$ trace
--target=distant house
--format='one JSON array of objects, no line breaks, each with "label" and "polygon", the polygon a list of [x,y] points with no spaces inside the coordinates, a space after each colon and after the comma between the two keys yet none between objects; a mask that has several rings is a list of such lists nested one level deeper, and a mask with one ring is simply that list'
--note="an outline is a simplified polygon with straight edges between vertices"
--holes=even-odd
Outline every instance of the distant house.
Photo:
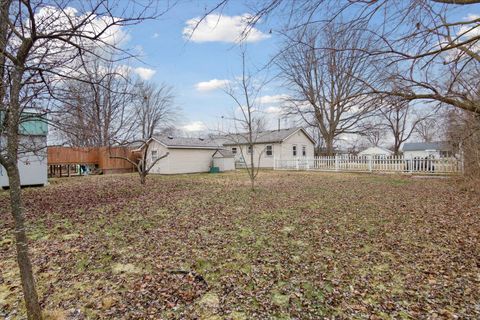
[{"label": "distant house", "polygon": [[405,158],[428,158],[426,157],[435,158],[441,158],[453,156],[454,154],[452,146],[447,142],[419,142],[415,143],[405,143],[402,150]]},{"label": "distant house", "polygon": [[247,165],[251,164],[250,154],[253,152],[254,160],[254,164],[262,168],[274,168],[274,159],[281,160],[288,160],[305,157],[312,158],[314,155],[314,149],[315,143],[312,137],[302,128],[290,128],[285,129],[262,131],[255,134],[253,150],[248,147],[248,140],[246,134],[234,134],[214,137],[217,141],[232,152],[235,156],[236,161]]},{"label": "distant house", "polygon": [[150,173],[165,174],[172,174],[193,173],[208,172],[216,160],[218,166],[221,161],[221,168],[225,171],[234,169],[234,159],[232,154],[228,155],[216,141],[211,139],[193,138],[176,137],[161,135],[157,135],[152,138],[147,157],[147,162],[151,163],[163,155],[168,152],[169,154],[166,158],[159,160],[152,169]]},{"label": "distant house", "polygon": [[377,146],[372,146],[358,153],[358,156],[362,157],[375,158],[385,158],[393,155],[393,151]]},{"label": "distant house", "polygon": [[[27,113],[21,116],[25,116],[26,120],[22,122],[19,128],[20,137],[19,146],[18,164],[20,176],[20,181],[22,186],[39,185],[46,185],[48,181],[47,174],[47,151],[46,151],[48,127],[46,121]],[[0,165],[0,186],[4,188],[9,186],[9,179],[5,168]],[[4,144],[4,138],[0,136],[0,146]],[[0,113],[0,121],[2,116]]]}]

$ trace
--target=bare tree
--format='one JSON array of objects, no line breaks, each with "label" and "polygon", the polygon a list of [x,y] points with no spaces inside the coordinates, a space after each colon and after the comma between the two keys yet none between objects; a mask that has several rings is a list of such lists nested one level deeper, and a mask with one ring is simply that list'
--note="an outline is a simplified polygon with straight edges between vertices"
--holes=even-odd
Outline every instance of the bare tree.
[{"label": "bare tree", "polygon": [[136,131],[138,131],[141,139],[146,140],[150,139],[158,130],[170,128],[172,123],[176,120],[177,113],[175,110],[173,88],[165,84],[156,85],[142,81],[136,83],[137,89],[135,95],[136,99],[133,111],[135,116],[134,120]]},{"label": "bare tree", "polygon": [[[103,0],[75,2],[75,9],[69,7],[72,1],[55,2],[56,7],[42,1],[22,1],[6,0],[0,2],[0,75],[2,82],[0,89],[0,131],[2,142],[0,153],[0,164],[5,168],[8,175],[10,187],[10,206],[15,225],[15,236],[18,262],[28,319],[42,319],[29,253],[18,163],[19,145],[22,138],[18,131],[25,118],[26,110],[34,111],[36,117],[46,116],[49,111],[47,101],[55,96],[55,89],[66,79],[76,78],[78,67],[84,64],[86,58],[105,59],[97,50],[101,48],[110,51],[118,50],[118,43],[112,30],[126,25],[138,23],[146,18],[150,11],[149,5],[141,6],[135,3],[128,3],[123,10],[116,4]],[[111,13],[116,11],[116,17]]]},{"label": "bare tree", "polygon": [[[259,21],[268,16],[279,16],[284,23],[276,28],[280,30],[302,30],[312,25],[322,26],[338,20],[343,16],[349,16],[345,27],[370,35],[377,46],[358,48],[353,42],[349,50],[361,49],[368,54],[398,67],[395,73],[384,73],[385,78],[395,78],[402,81],[404,87],[396,87],[394,91],[382,86],[380,82],[371,85],[372,92],[385,93],[412,101],[417,100],[436,101],[475,113],[480,113],[479,102],[463,84],[461,78],[472,67],[478,68],[480,61],[480,36],[478,29],[480,22],[478,15],[472,14],[475,4],[479,4],[480,0],[416,0],[408,1],[400,0],[378,1],[352,0],[301,0],[297,1],[279,0],[270,0],[252,3],[253,13],[244,32],[246,36]],[[216,4],[212,10],[221,10],[233,1],[225,0]],[[468,85],[474,88],[480,88],[480,77],[471,78]]]},{"label": "bare tree", "polygon": [[159,156],[150,156],[151,148],[154,136],[158,131],[170,128],[172,123],[176,118],[177,114],[174,103],[174,96],[171,87],[165,84],[155,85],[147,82],[139,81],[136,85],[136,89],[134,93],[134,105],[131,111],[133,114],[133,128],[134,134],[132,137],[128,136],[124,139],[116,142],[122,145],[132,146],[136,146],[138,151],[138,157],[134,159],[127,157],[111,154],[110,157],[115,158],[122,159],[132,164],[136,169],[139,175],[141,184],[145,184],[147,176],[155,165],[161,160],[168,156],[169,153]]},{"label": "bare tree", "polygon": [[61,141],[69,145],[83,147],[97,147],[108,146],[114,141],[128,137],[133,131],[133,114],[132,109],[134,97],[133,79],[126,74],[125,67],[111,60],[96,60],[87,65],[83,65],[83,70],[77,79],[70,79],[66,81],[62,99],[58,106],[58,112],[52,113],[52,118]]},{"label": "bare tree", "polygon": [[448,110],[445,119],[445,136],[447,140],[451,145],[453,150],[461,157],[464,164],[464,171],[467,176],[478,180],[480,177],[480,120],[479,116],[467,111],[452,108],[451,110]]},{"label": "bare tree", "polygon": [[[286,48],[279,57],[277,64],[281,71],[281,75],[289,86],[294,89],[292,104],[287,113],[301,116],[308,125],[318,128],[326,145],[326,153],[331,156],[334,151],[334,142],[339,136],[358,132],[358,125],[361,121],[370,116],[373,104],[369,103],[367,94],[369,88],[361,78],[368,79],[372,81],[376,73],[371,62],[361,49],[370,46],[368,39],[364,38],[361,33],[343,28],[341,24],[328,24],[327,29],[309,28],[298,33],[286,44]],[[348,50],[353,45],[358,49]]]},{"label": "bare tree", "polygon": [[439,120],[435,117],[431,117],[417,123],[417,125],[415,129],[415,134],[424,142],[431,142],[438,138],[440,131],[438,128]]},{"label": "bare tree", "polygon": [[243,49],[241,53],[242,70],[242,74],[235,83],[227,86],[224,91],[234,102],[235,108],[230,119],[232,123],[232,129],[228,132],[223,132],[223,136],[226,140],[226,144],[233,144],[238,146],[242,159],[246,159],[246,170],[250,179],[251,189],[255,191],[255,182],[259,172],[261,156],[265,151],[264,149],[258,150],[254,149],[265,125],[263,116],[259,109],[260,107],[258,100],[263,83],[261,83],[251,75],[246,66],[246,54]]},{"label": "bare tree", "polygon": [[368,142],[370,146],[378,147],[385,138],[386,130],[385,126],[378,117],[374,117],[369,120],[361,126],[360,135]]},{"label": "bare tree", "polygon": [[387,131],[391,133],[393,137],[393,150],[395,155],[399,155],[402,144],[410,138],[415,131],[419,123],[425,121],[431,117],[431,113],[421,114],[416,114],[414,111],[413,106],[410,102],[397,97],[387,97],[384,106],[379,109],[380,117],[383,118],[383,123]]}]

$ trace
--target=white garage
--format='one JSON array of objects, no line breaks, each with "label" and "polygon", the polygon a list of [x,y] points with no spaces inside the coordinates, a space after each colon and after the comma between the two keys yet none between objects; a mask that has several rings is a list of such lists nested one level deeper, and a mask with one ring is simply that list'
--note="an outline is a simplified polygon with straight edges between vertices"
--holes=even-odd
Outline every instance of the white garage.
[{"label": "white garage", "polygon": [[[213,165],[214,157],[219,158],[219,151],[223,149],[214,140],[198,138],[172,137],[173,136],[156,135],[150,144],[147,158],[147,162],[151,163],[168,152],[168,156],[158,161],[150,172],[160,174],[175,174],[192,173],[209,172]],[[231,166],[227,163],[222,167],[224,171],[233,170],[235,166]],[[231,161],[233,162],[233,156]]]}]

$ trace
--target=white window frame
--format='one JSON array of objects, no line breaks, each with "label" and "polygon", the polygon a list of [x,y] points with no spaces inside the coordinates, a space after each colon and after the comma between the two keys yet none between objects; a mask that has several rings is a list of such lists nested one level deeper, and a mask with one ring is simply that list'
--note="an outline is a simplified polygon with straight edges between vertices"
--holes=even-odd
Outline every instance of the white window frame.
[{"label": "white window frame", "polygon": [[232,154],[236,155],[237,153],[237,147],[232,147],[231,150]]},{"label": "white window frame", "polygon": [[307,154],[306,145],[302,145],[302,156],[305,157],[306,157]]},{"label": "white window frame", "polygon": [[253,152],[253,146],[248,145],[247,148],[247,154],[252,154]]},{"label": "white window frame", "polygon": [[292,148],[292,155],[293,157],[297,157],[298,152],[297,145],[293,145]]}]

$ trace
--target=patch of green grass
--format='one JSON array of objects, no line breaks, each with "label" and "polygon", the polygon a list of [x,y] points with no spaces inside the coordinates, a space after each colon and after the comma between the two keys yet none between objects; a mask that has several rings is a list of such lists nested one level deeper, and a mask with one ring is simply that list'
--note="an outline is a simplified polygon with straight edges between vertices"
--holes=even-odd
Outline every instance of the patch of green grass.
[{"label": "patch of green grass", "polygon": [[27,234],[28,238],[34,241],[42,240],[46,240],[50,238],[50,233],[47,229],[43,222],[39,221],[37,221],[33,224],[29,224],[28,228],[27,229]]}]

